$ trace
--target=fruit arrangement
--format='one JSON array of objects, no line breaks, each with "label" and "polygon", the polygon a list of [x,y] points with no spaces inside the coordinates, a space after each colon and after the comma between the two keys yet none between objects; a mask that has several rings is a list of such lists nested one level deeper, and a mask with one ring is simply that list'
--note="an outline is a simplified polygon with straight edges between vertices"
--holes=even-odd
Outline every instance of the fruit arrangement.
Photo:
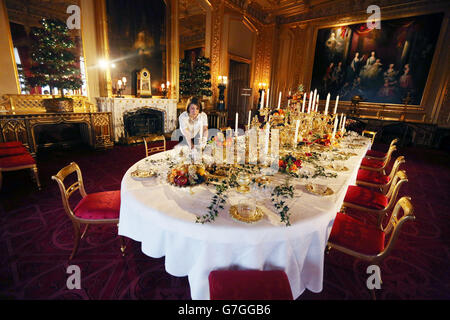
[{"label": "fruit arrangement", "polygon": [[291,155],[286,155],[288,156],[285,156],[279,160],[279,171],[285,173],[296,173],[302,166],[302,161],[299,159],[297,159]]},{"label": "fruit arrangement", "polygon": [[206,181],[206,173],[205,169],[202,165],[188,164],[184,164],[172,169],[168,176],[168,182],[178,187],[184,187],[197,185],[202,183]]}]

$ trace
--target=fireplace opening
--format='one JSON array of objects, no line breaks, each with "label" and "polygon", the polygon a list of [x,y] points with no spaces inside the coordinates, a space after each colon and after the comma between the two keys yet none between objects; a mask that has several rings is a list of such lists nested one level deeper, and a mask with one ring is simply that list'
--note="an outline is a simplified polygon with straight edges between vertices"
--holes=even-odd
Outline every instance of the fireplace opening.
[{"label": "fireplace opening", "polygon": [[87,128],[86,124],[80,123],[61,123],[57,124],[49,124],[37,125],[34,129],[35,140],[38,151],[44,149],[66,149],[89,144],[89,138],[87,132]]},{"label": "fireplace opening", "polygon": [[160,111],[149,108],[142,108],[138,110],[133,112],[126,112],[123,117],[126,136],[131,137],[141,137],[150,134],[164,134],[164,113]]}]

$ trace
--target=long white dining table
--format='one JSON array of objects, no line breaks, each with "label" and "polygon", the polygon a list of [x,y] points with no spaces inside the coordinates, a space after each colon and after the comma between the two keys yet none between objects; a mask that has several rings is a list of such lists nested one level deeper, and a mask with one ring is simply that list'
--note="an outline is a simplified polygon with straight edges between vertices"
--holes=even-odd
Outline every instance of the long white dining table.
[{"label": "long white dining table", "polygon": [[[340,210],[348,186],[355,183],[358,170],[362,159],[370,147],[370,140],[358,136],[359,146],[341,150],[356,154],[341,162],[349,171],[338,172],[336,178],[328,178],[321,176],[314,178],[291,178],[290,183],[294,186],[295,194],[289,205],[291,214],[289,227],[275,220],[276,211],[271,201],[270,192],[254,190],[248,195],[255,198],[258,206],[267,214],[260,221],[250,224],[234,220],[228,212],[233,195],[240,196],[237,192],[233,193],[215,220],[209,223],[196,223],[196,217],[205,214],[215,192],[214,186],[204,184],[191,188],[178,188],[166,183],[163,176],[137,180],[130,175],[144,159],[135,164],[125,173],[121,185],[121,201],[119,225],[119,235],[125,236],[141,243],[141,250],[145,255],[155,258],[165,257],[165,269],[171,275],[181,277],[188,276],[192,299],[205,300],[210,298],[208,277],[211,270],[230,269],[283,270],[287,273],[293,296],[296,300],[307,289],[313,292],[322,292],[325,248],[336,214]],[[333,195],[321,196],[309,193],[304,186],[310,182],[325,184],[333,190]],[[146,161],[151,160],[155,166],[167,166],[166,159],[175,157],[176,149],[149,156]],[[271,179],[271,184],[281,183],[287,174],[277,173]],[[302,170],[311,172],[312,168],[305,163]],[[354,136],[347,139],[346,147],[353,142]]]}]

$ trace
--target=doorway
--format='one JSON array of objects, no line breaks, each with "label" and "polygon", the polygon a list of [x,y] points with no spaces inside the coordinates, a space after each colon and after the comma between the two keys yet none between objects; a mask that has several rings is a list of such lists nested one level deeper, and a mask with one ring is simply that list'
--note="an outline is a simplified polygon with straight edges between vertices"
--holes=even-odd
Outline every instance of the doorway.
[{"label": "doorway", "polygon": [[230,59],[229,68],[229,75],[228,77],[229,81],[228,94],[227,96],[228,104],[227,108],[228,112],[228,125],[234,129],[235,123],[235,116],[237,112],[239,114],[238,119],[239,127],[244,128],[244,124],[246,124],[248,120],[248,112],[251,108],[250,100],[251,96],[251,90],[249,90],[250,80],[250,64]]}]

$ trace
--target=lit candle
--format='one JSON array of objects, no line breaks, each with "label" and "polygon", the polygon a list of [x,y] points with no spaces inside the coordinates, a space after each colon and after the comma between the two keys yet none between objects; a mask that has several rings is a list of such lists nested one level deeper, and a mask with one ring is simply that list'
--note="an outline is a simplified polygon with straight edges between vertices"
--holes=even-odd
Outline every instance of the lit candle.
[{"label": "lit candle", "polygon": [[338,127],[340,131],[341,125],[342,127],[343,113],[341,113],[341,117],[340,118]]},{"label": "lit candle", "polygon": [[170,86],[170,81],[168,81],[166,82],[168,89]]},{"label": "lit candle", "polygon": [[123,84],[126,84],[127,80],[126,77],[123,77],[122,80]]},{"label": "lit candle", "polygon": [[265,92],[263,89],[262,93],[261,98],[260,110],[263,109],[264,105],[264,96]]},{"label": "lit candle", "polygon": [[119,79],[117,82],[119,90],[121,88],[122,84],[122,80]]},{"label": "lit candle", "polygon": [[278,105],[277,109],[280,109],[281,101],[282,92],[280,90],[279,94]]},{"label": "lit candle", "polygon": [[237,137],[238,133],[238,113],[236,113],[235,124],[235,134]]},{"label": "lit candle", "polygon": [[310,113],[312,102],[312,98],[313,94],[312,90],[310,93],[308,107],[307,113]]},{"label": "lit candle", "polygon": [[268,108],[269,104],[269,96],[270,92],[269,91],[269,87],[267,90],[266,104],[266,108]]},{"label": "lit candle", "polygon": [[336,114],[339,100],[339,95],[337,95],[336,99],[335,106],[333,114]]},{"label": "lit candle", "polygon": [[297,143],[297,140],[298,136],[299,126],[300,120],[296,120],[296,127],[294,141],[294,147]]},{"label": "lit candle", "polygon": [[248,131],[250,129],[251,117],[251,110],[249,111],[248,122]]},{"label": "lit candle", "polygon": [[162,90],[163,89],[165,88],[165,84],[163,82],[161,85]]},{"label": "lit candle", "polygon": [[303,103],[301,112],[304,113],[306,100],[307,94],[305,93],[303,97]]},{"label": "lit candle", "polygon": [[328,93],[326,101],[326,104],[324,114],[326,116],[328,112],[329,103],[330,99],[330,93]]}]

